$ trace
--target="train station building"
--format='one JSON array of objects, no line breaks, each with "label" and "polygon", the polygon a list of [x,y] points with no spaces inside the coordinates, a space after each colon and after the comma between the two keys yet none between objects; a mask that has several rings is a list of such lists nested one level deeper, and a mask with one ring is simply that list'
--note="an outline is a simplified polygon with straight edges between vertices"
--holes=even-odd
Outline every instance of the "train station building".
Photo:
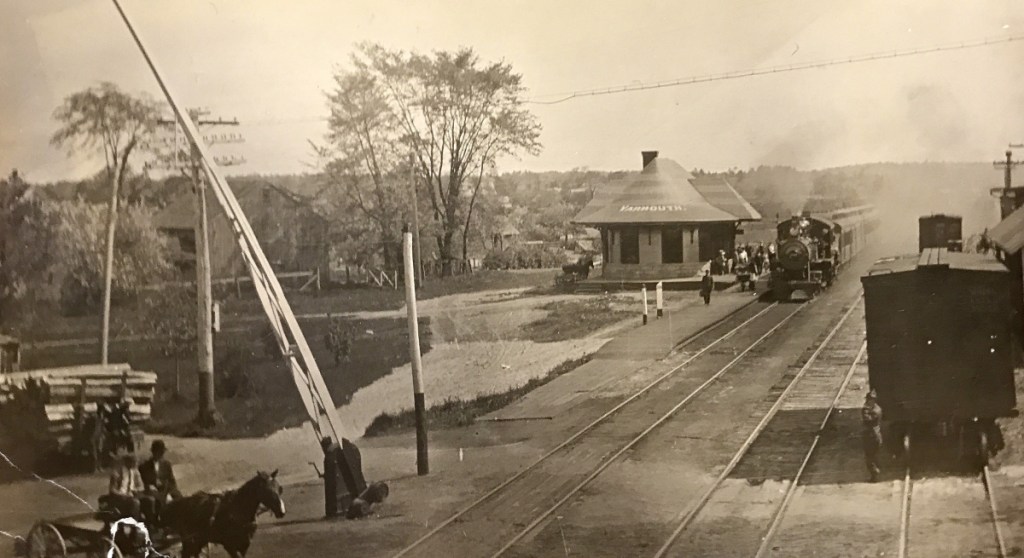
[{"label": "train station building", "polygon": [[603,262],[601,280],[639,281],[662,280],[693,277],[722,249],[731,255],[739,225],[744,221],[759,221],[762,217],[723,177],[695,177],[675,161],[658,157],[657,151],[644,151],[642,172],[621,179],[596,192],[594,197],[572,221],[577,224],[597,228],[601,234]]}]

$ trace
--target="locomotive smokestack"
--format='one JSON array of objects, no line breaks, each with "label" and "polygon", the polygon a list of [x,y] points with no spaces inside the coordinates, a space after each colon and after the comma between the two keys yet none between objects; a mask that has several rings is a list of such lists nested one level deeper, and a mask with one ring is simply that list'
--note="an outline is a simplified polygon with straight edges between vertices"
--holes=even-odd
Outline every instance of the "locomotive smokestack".
[{"label": "locomotive smokestack", "polygon": [[642,154],[643,168],[644,168],[658,157],[659,151],[642,151],[641,154]]}]

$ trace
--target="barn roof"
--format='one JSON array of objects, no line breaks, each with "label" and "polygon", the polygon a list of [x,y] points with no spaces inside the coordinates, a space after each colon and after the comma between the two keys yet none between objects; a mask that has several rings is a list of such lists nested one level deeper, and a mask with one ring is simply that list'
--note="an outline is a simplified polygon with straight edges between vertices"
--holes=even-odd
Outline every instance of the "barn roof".
[{"label": "barn roof", "polygon": [[[196,200],[189,183],[183,183],[177,195],[162,209],[153,217],[154,225],[159,229],[179,229],[186,228],[190,229],[195,226],[197,213]],[[260,206],[260,196],[265,192],[273,192],[289,200],[297,206],[304,206],[308,205],[305,198],[269,182],[240,181],[229,185],[232,191],[245,211]],[[208,192],[207,201],[211,217],[223,213],[212,192]]]},{"label": "barn roof", "polygon": [[574,222],[587,225],[600,225],[620,223],[734,222],[738,217],[711,204],[693,184],[694,178],[686,169],[670,159],[656,158],[645,166],[642,173],[624,178],[620,183],[613,186],[619,193],[610,200],[596,198],[575,217]]}]

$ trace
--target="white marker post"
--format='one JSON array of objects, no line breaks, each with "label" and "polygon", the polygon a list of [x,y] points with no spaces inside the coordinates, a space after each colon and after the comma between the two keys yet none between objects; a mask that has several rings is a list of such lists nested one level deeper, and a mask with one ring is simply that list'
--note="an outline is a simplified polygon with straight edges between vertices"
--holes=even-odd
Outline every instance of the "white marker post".
[{"label": "white marker post", "polygon": [[656,315],[658,318],[663,317],[663,282],[659,281],[656,285]]},{"label": "white marker post", "polygon": [[643,285],[642,288],[643,310],[642,322],[645,326],[648,322],[648,301],[646,285]]},{"label": "white marker post", "polygon": [[415,415],[417,446],[417,469],[418,475],[425,475],[429,473],[425,404],[422,376],[422,365],[418,332],[418,321],[415,290],[416,275],[413,254],[413,238],[407,224],[403,229],[403,239],[404,273],[409,335],[409,348],[413,379]]}]

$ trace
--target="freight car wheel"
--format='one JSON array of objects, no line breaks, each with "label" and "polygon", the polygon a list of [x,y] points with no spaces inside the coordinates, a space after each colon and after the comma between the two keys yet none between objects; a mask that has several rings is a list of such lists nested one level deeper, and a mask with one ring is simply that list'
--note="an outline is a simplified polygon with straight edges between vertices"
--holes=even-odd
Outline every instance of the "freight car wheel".
[{"label": "freight car wheel", "polygon": [[34,525],[30,531],[27,538],[27,556],[30,558],[65,558],[67,555],[67,547],[62,535],[54,525],[48,522],[42,521]]}]

